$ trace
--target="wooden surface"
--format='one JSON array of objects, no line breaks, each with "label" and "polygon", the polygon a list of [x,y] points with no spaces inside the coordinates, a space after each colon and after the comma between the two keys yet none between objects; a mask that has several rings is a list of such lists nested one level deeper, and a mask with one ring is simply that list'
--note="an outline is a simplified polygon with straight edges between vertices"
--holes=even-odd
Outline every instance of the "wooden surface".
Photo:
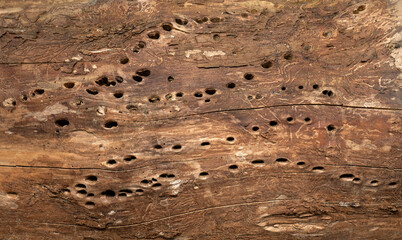
[{"label": "wooden surface", "polygon": [[401,101],[402,37],[401,30],[402,3],[398,1],[295,1],[152,0],[130,1],[29,1],[0,1],[0,239],[359,239],[400,239],[402,235],[401,207],[402,203]]}]

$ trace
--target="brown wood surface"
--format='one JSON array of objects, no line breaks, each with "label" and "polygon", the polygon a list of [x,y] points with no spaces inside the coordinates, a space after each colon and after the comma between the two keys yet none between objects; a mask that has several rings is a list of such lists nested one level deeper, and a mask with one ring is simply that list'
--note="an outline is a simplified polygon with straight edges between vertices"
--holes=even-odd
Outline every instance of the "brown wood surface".
[{"label": "brown wood surface", "polygon": [[266,1],[192,0],[150,0],[124,1],[96,0],[44,1],[0,0],[0,239],[338,239],[401,239],[402,173],[401,128],[402,2],[379,0],[357,1],[279,0]]}]

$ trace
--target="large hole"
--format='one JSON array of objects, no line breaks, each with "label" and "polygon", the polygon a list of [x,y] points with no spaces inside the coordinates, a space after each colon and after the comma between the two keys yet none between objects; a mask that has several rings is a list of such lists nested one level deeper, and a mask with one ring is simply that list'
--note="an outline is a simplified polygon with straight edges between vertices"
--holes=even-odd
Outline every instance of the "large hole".
[{"label": "large hole", "polygon": [[82,184],[76,184],[75,187],[78,188],[86,188],[86,185]]},{"label": "large hole", "polygon": [[205,94],[206,93],[209,95],[214,95],[216,92],[216,90],[212,88],[208,88],[205,90]]},{"label": "large hole", "polygon": [[208,176],[210,174],[207,172],[202,172],[198,175],[203,176]]},{"label": "large hole", "polygon": [[136,71],[136,74],[140,76],[147,77],[151,74],[151,71],[148,69],[140,69]]},{"label": "large hole", "polygon": [[40,95],[41,95],[46,91],[43,89],[36,89],[35,91],[34,89],[33,95],[37,95],[35,94]]},{"label": "large hole", "polygon": [[331,124],[332,125],[328,125],[327,128],[328,131],[332,131],[335,130],[335,126]]},{"label": "large hole", "polygon": [[117,122],[113,120],[110,120],[108,121],[104,124],[105,128],[113,128],[118,126],[118,123]]},{"label": "large hole", "polygon": [[151,32],[150,32],[146,35],[151,39],[159,39],[160,37],[160,33],[157,31],[153,31]]},{"label": "large hole", "polygon": [[107,197],[113,197],[117,194],[112,190],[107,190],[103,192],[100,194]]},{"label": "large hole", "polygon": [[117,162],[114,160],[112,159],[107,161],[107,165],[111,166],[116,164]]},{"label": "large hole", "polygon": [[252,129],[254,131],[258,131],[259,129],[259,127],[257,126],[253,126]]},{"label": "large hole", "polygon": [[74,82],[66,82],[65,84],[64,82],[64,87],[67,88],[72,88],[76,85],[75,84]]},{"label": "large hole", "polygon": [[86,177],[86,179],[87,181],[96,182],[98,178],[97,177],[93,175],[90,175]]},{"label": "large hole", "polygon": [[115,86],[116,84],[116,82],[112,81],[109,82],[108,77],[104,76],[95,81],[95,83],[99,85],[100,86],[112,86],[110,85]]},{"label": "large hole", "polygon": [[59,119],[55,121],[55,124],[60,127],[68,126],[69,125],[69,121],[66,119]]}]

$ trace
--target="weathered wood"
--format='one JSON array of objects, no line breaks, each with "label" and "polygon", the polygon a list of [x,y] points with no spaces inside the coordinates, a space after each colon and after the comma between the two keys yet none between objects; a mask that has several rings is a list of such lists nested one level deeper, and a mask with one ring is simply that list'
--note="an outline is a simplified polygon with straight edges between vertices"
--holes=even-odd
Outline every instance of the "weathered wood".
[{"label": "weathered wood", "polygon": [[217,0],[114,1],[0,1],[0,239],[399,239],[401,235],[401,107],[400,80],[402,64],[401,2],[380,0],[362,1],[230,1]]}]

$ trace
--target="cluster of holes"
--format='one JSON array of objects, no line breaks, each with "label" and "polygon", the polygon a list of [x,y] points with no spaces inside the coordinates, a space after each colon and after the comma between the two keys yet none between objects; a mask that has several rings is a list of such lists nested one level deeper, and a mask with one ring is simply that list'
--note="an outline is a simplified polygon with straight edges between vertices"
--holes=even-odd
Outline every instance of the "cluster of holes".
[{"label": "cluster of holes", "polygon": [[147,77],[150,76],[151,72],[149,69],[147,69],[143,68],[145,69],[140,69],[136,71],[136,75],[135,75],[132,77],[134,81],[138,82],[142,82],[143,81],[143,77]]},{"label": "cluster of holes", "polygon": [[[315,84],[311,87],[315,90],[319,89],[319,85],[317,84]],[[301,90],[305,88],[304,87],[303,85],[300,85],[296,87]],[[282,86],[281,89],[283,91],[287,90],[286,86]],[[331,93],[329,96],[332,96],[333,92],[332,94],[332,90]],[[325,90],[327,95],[328,91],[328,90]]]}]

